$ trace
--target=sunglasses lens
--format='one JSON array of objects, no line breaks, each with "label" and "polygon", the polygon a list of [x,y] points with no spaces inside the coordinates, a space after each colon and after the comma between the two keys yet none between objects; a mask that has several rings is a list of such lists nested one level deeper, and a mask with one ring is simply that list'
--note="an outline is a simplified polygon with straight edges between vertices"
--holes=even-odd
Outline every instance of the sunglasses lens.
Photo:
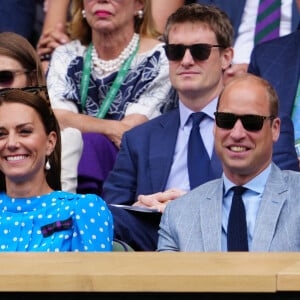
[{"label": "sunglasses lens", "polygon": [[14,76],[13,72],[9,71],[0,71],[0,85],[1,83],[4,84],[8,84],[12,82],[14,78]]},{"label": "sunglasses lens", "polygon": [[257,131],[261,130],[263,126],[264,118],[260,116],[252,115],[245,115],[240,118],[242,122],[244,128],[249,131]]},{"label": "sunglasses lens", "polygon": [[185,55],[186,49],[190,49],[191,54],[193,58],[193,59],[201,61],[206,60],[208,59],[211,53],[212,46],[208,44],[196,44],[188,46],[183,45],[179,44],[169,44],[164,46],[167,58],[174,61],[182,60],[184,56]]},{"label": "sunglasses lens", "polygon": [[266,117],[264,117],[256,115],[248,115],[238,116],[230,113],[226,113],[218,112],[216,114],[215,112],[216,124],[217,126],[224,129],[232,129],[234,126],[237,120],[240,119],[245,130],[250,131],[258,131],[262,129],[264,121]]},{"label": "sunglasses lens", "polygon": [[185,53],[185,48],[183,45],[169,44],[164,46],[166,55],[169,60],[177,61],[182,59]]},{"label": "sunglasses lens", "polygon": [[235,124],[237,120],[236,116],[234,114],[228,113],[221,113],[217,112],[216,114],[215,112],[216,122],[217,126],[224,129],[232,129]]},{"label": "sunglasses lens", "polygon": [[211,47],[210,45],[202,44],[195,44],[190,47],[191,55],[192,55],[194,59],[199,60],[206,60],[209,58],[211,51]]}]

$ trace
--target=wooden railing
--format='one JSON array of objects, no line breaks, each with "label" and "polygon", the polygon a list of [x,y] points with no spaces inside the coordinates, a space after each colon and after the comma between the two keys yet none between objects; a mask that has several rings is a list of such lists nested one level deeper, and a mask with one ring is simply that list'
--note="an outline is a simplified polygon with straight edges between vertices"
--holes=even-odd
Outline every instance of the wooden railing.
[{"label": "wooden railing", "polygon": [[166,253],[144,252],[114,252],[110,253],[0,253],[0,292],[170,292],[189,293],[220,292],[273,293],[281,291],[300,291],[300,253]]}]

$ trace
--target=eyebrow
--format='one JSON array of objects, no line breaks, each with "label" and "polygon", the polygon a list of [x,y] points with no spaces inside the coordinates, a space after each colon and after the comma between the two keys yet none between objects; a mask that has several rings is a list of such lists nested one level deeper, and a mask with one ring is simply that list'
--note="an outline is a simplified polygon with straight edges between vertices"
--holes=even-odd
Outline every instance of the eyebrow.
[{"label": "eyebrow", "polygon": [[[28,123],[24,123],[16,125],[16,128],[19,129],[25,126],[29,125],[33,126],[33,123],[31,122],[26,122]],[[0,130],[6,129],[6,127],[4,126],[0,126]]]}]

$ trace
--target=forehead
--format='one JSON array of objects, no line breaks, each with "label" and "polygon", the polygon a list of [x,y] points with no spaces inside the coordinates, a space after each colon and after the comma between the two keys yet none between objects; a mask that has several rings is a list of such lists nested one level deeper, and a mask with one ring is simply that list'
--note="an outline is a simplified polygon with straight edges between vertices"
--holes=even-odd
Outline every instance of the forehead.
[{"label": "forehead", "polygon": [[269,115],[270,111],[270,104],[268,95],[266,89],[260,84],[256,81],[250,80],[243,80],[230,84],[226,86],[220,100],[219,107],[219,111],[232,112],[238,114],[250,114]]},{"label": "forehead", "polygon": [[[38,113],[31,107],[27,105],[20,103],[9,103],[5,102],[0,105],[0,123],[2,127],[4,124],[18,124],[26,122],[40,122],[41,124],[41,120]],[[14,116],[13,118],[11,117]]]},{"label": "forehead", "polygon": [[8,56],[4,55],[0,55],[0,70],[9,70],[22,69],[22,67],[21,63],[14,59]]},{"label": "forehead", "polygon": [[207,43],[215,43],[216,41],[216,36],[214,32],[206,23],[200,22],[185,22],[183,23],[176,23],[172,25],[169,32],[169,36],[168,38],[170,43],[174,43],[179,42],[186,40],[189,40],[195,42],[202,43],[200,42]]}]

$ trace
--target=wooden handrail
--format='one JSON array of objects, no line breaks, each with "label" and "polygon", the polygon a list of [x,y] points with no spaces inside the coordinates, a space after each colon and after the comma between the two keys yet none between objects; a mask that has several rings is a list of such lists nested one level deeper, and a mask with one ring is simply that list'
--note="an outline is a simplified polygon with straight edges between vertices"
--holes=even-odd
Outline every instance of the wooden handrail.
[{"label": "wooden handrail", "polygon": [[[10,291],[15,292],[21,291],[42,292],[46,291],[91,292],[276,292],[279,288],[283,290],[289,290],[280,276],[294,276],[300,283],[300,253],[172,253],[136,252],[85,253],[0,253],[0,292]],[[290,290],[297,290],[294,285]]]}]

